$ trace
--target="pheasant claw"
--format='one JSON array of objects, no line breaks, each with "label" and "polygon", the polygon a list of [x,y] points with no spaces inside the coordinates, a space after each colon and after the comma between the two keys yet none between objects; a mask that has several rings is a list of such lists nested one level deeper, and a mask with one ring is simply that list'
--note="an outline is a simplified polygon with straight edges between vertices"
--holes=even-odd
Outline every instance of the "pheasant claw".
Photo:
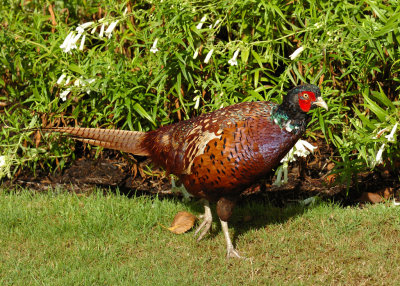
[{"label": "pheasant claw", "polygon": [[205,211],[203,215],[201,216],[203,220],[201,224],[199,225],[194,234],[195,238],[200,232],[200,234],[197,239],[197,243],[198,242],[208,233],[211,228],[212,222],[212,215],[208,200],[204,202],[204,207]]},{"label": "pheasant claw", "polygon": [[243,258],[235,248],[234,248],[230,238],[228,228],[228,224],[226,221],[220,220],[222,228],[225,238],[227,246],[227,258]]}]

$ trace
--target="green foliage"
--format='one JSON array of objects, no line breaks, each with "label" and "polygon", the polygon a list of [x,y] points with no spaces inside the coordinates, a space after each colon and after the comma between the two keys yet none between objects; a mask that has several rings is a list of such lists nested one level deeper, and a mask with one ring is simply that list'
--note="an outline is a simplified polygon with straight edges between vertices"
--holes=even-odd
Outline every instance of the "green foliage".
[{"label": "green foliage", "polygon": [[[377,154],[384,143],[383,162],[395,165],[399,146],[396,135],[390,141],[384,136],[376,136],[384,128],[389,133],[399,119],[398,76],[400,65],[399,49],[400,31],[400,1],[254,1],[176,1],[73,1],[43,1],[5,1],[0,9],[0,75],[0,101],[5,105],[0,116],[2,127],[1,144],[6,163],[0,169],[0,177],[13,174],[22,166],[36,167],[39,161],[42,167],[55,166],[54,161],[58,157],[59,168],[64,165],[68,147],[64,142],[44,142],[34,149],[35,141],[19,131],[30,126],[66,124],[93,127],[110,127],[135,130],[148,130],[242,101],[270,100],[279,102],[285,90],[303,82],[319,84],[331,110],[313,114],[313,125],[307,136],[315,137],[322,131],[328,143],[335,147],[333,156],[344,181],[348,181],[355,173],[375,167]],[[60,48],[65,38],[81,24],[94,21],[84,32],[86,39],[82,50],[79,49],[81,38],[76,43],[77,48],[66,53]],[[109,36],[100,37],[101,25],[107,28],[118,19],[115,29]],[[293,60],[288,57],[301,46],[304,50]],[[237,65],[231,65],[229,61],[238,49]],[[58,84],[58,80],[63,73],[66,77]],[[206,56],[210,53],[211,59],[205,64]],[[206,15],[202,28],[197,27]],[[156,40],[156,53],[151,52]],[[54,20],[50,12],[54,10]]]}]

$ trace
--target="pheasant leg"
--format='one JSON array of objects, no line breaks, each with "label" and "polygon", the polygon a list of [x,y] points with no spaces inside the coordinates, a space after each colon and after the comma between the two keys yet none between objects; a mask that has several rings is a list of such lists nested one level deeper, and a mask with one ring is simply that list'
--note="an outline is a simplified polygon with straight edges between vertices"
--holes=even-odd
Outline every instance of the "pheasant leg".
[{"label": "pheasant leg", "polygon": [[227,258],[242,258],[244,257],[240,256],[238,251],[234,248],[231,240],[229,235],[228,224],[227,222],[220,219],[221,224],[222,228],[225,238],[227,246]]},{"label": "pheasant leg", "polygon": [[212,223],[212,215],[208,200],[204,202],[204,207],[205,211],[203,215],[201,216],[203,220],[202,222],[196,230],[194,234],[195,238],[199,233],[198,239],[197,237],[197,242],[199,242],[205,235],[210,230]]}]

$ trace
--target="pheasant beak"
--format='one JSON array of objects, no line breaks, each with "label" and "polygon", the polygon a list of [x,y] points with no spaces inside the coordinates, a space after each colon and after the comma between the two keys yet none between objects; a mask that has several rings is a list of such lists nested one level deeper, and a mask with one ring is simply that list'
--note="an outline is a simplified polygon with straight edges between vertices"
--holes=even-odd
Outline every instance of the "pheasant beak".
[{"label": "pheasant beak", "polygon": [[327,110],[329,110],[327,103],[321,98],[323,97],[317,97],[316,102],[315,100],[312,104],[323,108]]}]

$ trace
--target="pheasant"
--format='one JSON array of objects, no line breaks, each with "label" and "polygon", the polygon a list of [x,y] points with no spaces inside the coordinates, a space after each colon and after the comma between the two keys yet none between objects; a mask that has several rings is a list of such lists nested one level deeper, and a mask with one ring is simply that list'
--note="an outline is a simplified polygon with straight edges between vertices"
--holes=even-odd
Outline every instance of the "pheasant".
[{"label": "pheasant", "polygon": [[212,222],[212,214],[210,209],[209,202],[216,202],[216,208],[226,242],[227,250],[227,257],[241,257],[238,251],[233,247],[228,230],[228,222],[236,202],[244,190],[269,173],[295,144],[305,131],[308,120],[308,112],[315,107],[329,108],[322,98],[319,88],[313,85],[300,85],[290,90],[284,98],[282,104],[263,101],[259,102],[245,102],[226,107],[213,112],[147,132],[129,131],[109,129],[69,127],[43,128],[43,132],[58,132],[66,134],[77,140],[94,145],[150,157],[152,161],[178,177],[182,182],[187,191],[196,197],[203,198],[205,211],[202,222],[194,232],[199,242],[210,229]]}]

